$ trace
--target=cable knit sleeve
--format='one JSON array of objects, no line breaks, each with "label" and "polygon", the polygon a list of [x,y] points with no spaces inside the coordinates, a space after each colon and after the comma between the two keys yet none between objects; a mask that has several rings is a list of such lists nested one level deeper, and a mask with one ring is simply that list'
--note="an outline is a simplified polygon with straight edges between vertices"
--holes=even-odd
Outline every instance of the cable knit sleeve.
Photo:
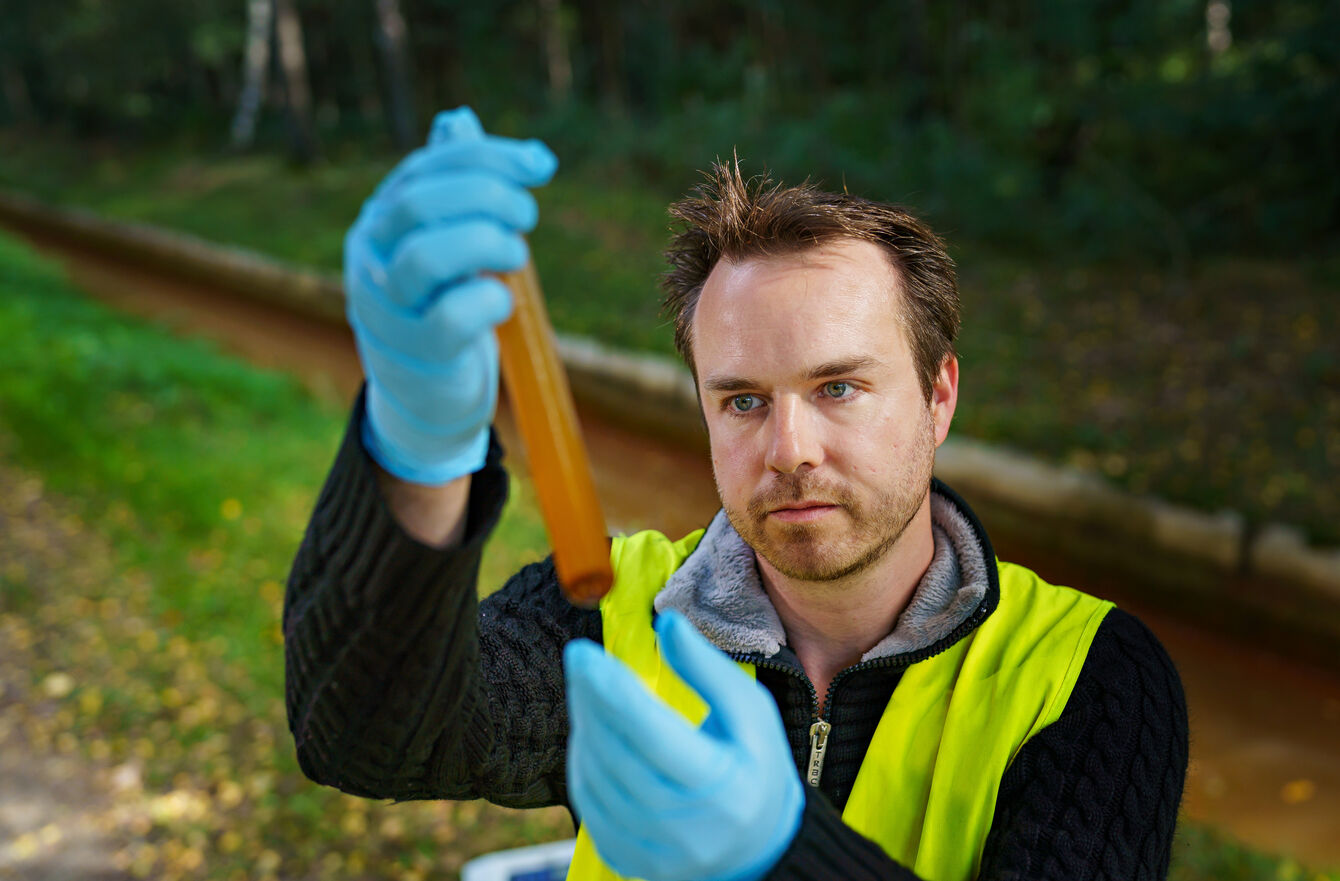
[{"label": "cable knit sleeve", "polygon": [[[1140,621],[1122,610],[1112,610],[1101,624],[1071,697],[1060,719],[1025,744],[1002,780],[978,879],[994,881],[1151,881],[1166,877],[1188,758],[1187,713],[1179,676],[1161,644]],[[769,881],[912,879],[918,877],[843,823],[837,811],[822,795],[810,789],[801,828],[787,853],[767,877]]]},{"label": "cable knit sleeve", "polygon": [[1188,760],[1188,723],[1184,694],[1175,667],[1157,638],[1135,617],[1118,609],[1109,613],[1098,632],[1070,700],[1060,719],[1026,744],[1003,779],[993,826],[984,851],[982,877],[1005,879],[1161,879],[1166,876]]},{"label": "cable knit sleeve", "polygon": [[483,543],[496,524],[506,498],[507,479],[497,444],[492,444],[486,466],[473,477],[465,541],[457,548],[437,551],[405,535],[383,502],[372,465],[360,443],[361,397],[294,561],[285,597],[286,705],[300,765],[309,778],[364,797],[404,799],[481,797],[515,808],[567,803],[563,761],[567,732],[561,663],[562,645],[577,635],[600,640],[599,613],[575,609],[562,599],[550,560],[527,567],[481,604],[474,589]]}]

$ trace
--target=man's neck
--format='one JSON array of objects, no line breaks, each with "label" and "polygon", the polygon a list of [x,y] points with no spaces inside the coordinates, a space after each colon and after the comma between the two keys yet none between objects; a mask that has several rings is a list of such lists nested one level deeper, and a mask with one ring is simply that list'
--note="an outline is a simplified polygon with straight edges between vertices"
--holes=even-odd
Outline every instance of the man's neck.
[{"label": "man's neck", "polygon": [[763,584],[786,632],[788,641],[816,689],[822,706],[829,685],[836,674],[854,663],[892,631],[934,557],[929,499],[912,519],[896,543],[877,562],[858,573],[837,581],[817,582],[788,578],[759,557],[758,564]]}]

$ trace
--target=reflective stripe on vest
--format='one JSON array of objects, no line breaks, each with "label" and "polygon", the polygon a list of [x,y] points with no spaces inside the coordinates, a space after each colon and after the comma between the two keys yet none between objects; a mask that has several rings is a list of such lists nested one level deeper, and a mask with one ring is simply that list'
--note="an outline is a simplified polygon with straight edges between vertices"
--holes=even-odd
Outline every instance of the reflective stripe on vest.
[{"label": "reflective stripe on vest", "polygon": [[[976,877],[1002,777],[1023,743],[1061,716],[1100,623],[1113,604],[1068,588],[1049,585],[1024,567],[998,561],[1000,596],[997,608],[971,633],[937,655],[907,667],[880,720],[843,812],[845,823],[879,844],[891,857],[930,881],[965,881]],[[615,540],[610,553],[616,582],[600,606],[605,650],[627,663],[655,693],[697,725],[705,717],[706,705],[660,658],[652,625],[653,598],[701,540],[701,529],[677,542],[651,530]],[[599,857],[582,827],[567,878],[583,881],[623,881]],[[739,665],[752,675],[753,665]]]}]

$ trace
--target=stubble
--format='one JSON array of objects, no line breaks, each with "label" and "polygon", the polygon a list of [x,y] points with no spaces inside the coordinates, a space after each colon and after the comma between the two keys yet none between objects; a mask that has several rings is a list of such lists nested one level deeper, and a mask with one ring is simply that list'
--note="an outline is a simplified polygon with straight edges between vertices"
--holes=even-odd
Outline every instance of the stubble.
[{"label": "stubble", "polygon": [[[914,447],[906,450],[897,464],[897,471],[887,487],[863,499],[848,485],[828,478],[819,478],[809,471],[773,475],[773,480],[752,497],[743,510],[724,507],[734,528],[756,553],[788,578],[813,582],[834,582],[859,573],[879,562],[899,541],[926,499],[933,467],[935,446],[933,423],[928,409]],[[768,515],[777,508],[803,501],[818,501],[839,508],[817,523],[786,523]]]}]

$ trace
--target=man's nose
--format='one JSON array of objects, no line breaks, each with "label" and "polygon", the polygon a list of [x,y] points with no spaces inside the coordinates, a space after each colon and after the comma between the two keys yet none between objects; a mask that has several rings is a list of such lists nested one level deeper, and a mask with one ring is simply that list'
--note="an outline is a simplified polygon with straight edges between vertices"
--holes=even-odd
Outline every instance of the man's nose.
[{"label": "man's nose", "polygon": [[818,427],[814,423],[813,414],[798,400],[783,398],[775,402],[770,418],[767,458],[766,464],[769,469],[782,473],[792,473],[807,465],[813,468],[821,463],[823,456]]}]

